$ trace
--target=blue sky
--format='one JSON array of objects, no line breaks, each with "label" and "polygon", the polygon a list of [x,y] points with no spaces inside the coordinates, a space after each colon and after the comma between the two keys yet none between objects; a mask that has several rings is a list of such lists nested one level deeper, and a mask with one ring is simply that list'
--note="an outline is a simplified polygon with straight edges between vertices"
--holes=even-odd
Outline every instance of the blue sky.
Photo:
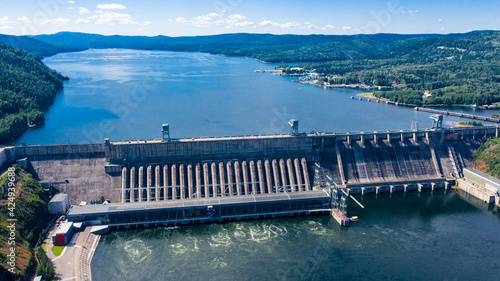
[{"label": "blue sky", "polygon": [[153,35],[182,36],[203,35],[240,32],[284,34],[360,34],[383,33],[461,33],[473,30],[493,30],[500,29],[500,18],[495,13],[500,10],[500,1],[480,0],[471,1],[461,0],[430,1],[392,0],[318,0],[314,1],[278,0],[191,0],[179,1],[157,0],[126,1],[114,0],[19,0],[3,3],[0,12],[0,33],[17,35],[38,34],[48,34],[64,31],[84,32],[88,33],[155,36]]}]

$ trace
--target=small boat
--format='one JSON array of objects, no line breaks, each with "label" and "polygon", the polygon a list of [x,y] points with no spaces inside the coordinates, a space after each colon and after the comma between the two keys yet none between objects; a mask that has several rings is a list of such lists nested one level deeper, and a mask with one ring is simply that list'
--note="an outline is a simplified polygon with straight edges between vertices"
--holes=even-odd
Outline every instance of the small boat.
[{"label": "small boat", "polygon": [[352,222],[357,221],[359,220],[357,216],[354,216],[350,218],[350,221],[354,221]]},{"label": "small boat", "polygon": [[471,104],[470,107],[475,108],[477,107],[477,104]]}]

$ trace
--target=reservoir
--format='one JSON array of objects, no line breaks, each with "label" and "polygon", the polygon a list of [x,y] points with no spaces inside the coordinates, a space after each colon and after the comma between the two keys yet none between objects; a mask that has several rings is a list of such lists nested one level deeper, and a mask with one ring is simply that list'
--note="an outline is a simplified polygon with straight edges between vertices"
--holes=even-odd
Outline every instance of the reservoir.
[{"label": "reservoir", "polygon": [[93,280],[312,280],[496,280],[500,271],[500,254],[498,250],[500,226],[498,207],[489,207],[482,202],[460,191],[449,190],[371,195],[356,198],[366,207],[362,209],[350,200],[347,215],[357,215],[361,219],[347,228],[342,228],[329,216],[306,217],[186,226],[174,228],[159,228],[124,231],[116,231],[102,237],[96,251],[91,265]]},{"label": "reservoir", "polygon": [[[300,132],[334,132],[405,129],[410,129],[412,120],[418,121],[421,129],[431,127],[430,113],[414,112],[414,108],[350,99],[363,91],[340,89],[328,89],[292,82],[296,77],[275,76],[267,73],[255,73],[254,70],[273,69],[279,64],[266,64],[252,59],[220,56],[200,53],[108,49],[59,54],[44,59],[45,64],[70,78],[45,114],[47,120],[44,125],[29,129],[17,140],[15,144],[49,144],[101,142],[107,137],[113,140],[139,140],[161,138],[161,124],[170,123],[171,138],[188,137],[223,136],[288,133],[290,129],[287,123],[290,118],[300,119]],[[444,126],[461,120],[457,117],[445,116]],[[474,114],[489,116],[494,112],[477,110]],[[459,110],[471,113],[471,109],[466,107]]]}]

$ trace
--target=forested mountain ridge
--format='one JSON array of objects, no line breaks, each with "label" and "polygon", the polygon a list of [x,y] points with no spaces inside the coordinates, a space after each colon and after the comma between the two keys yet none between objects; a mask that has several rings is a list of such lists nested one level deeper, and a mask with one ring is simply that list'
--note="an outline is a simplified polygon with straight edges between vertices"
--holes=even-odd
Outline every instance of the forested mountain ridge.
[{"label": "forested mountain ridge", "polygon": [[419,34],[413,35],[387,34],[359,35],[288,35],[254,34],[243,33],[185,37],[177,37],[157,36],[153,37],[139,36],[106,36],[102,35],[68,32],[62,32],[50,35],[39,35],[32,37],[38,40],[55,45],[70,48],[122,48],[148,50],[186,51],[204,52],[230,56],[240,56],[253,58],[268,62],[300,62],[323,61],[354,59],[369,57],[405,43],[430,38],[447,36],[452,37],[456,35]]},{"label": "forested mountain ridge", "polygon": [[63,52],[71,52],[85,50],[82,48],[77,48],[56,46],[48,43],[37,40],[28,36],[24,36],[4,35],[0,34],[0,42],[14,47],[22,49],[27,52],[30,53],[39,58],[50,56]]},{"label": "forested mountain ridge", "polygon": [[34,124],[44,121],[44,116],[41,110],[51,104],[57,92],[63,89],[62,80],[69,79],[59,74],[42,63],[38,58],[19,49],[0,43],[0,143],[9,140],[23,130],[30,124]]},{"label": "forested mountain ridge", "polygon": [[[392,91],[376,91],[375,96],[388,98],[396,102],[419,105],[426,104],[489,104],[500,101],[500,32],[482,32],[454,38],[432,38],[404,44],[394,48],[387,52],[378,54],[369,59],[365,59],[325,62],[306,64],[301,66],[310,69],[314,69],[324,77],[336,77],[329,82],[332,84],[355,84],[359,83],[371,86],[384,86],[393,87]],[[431,96],[423,98],[424,91],[430,92]]]}]

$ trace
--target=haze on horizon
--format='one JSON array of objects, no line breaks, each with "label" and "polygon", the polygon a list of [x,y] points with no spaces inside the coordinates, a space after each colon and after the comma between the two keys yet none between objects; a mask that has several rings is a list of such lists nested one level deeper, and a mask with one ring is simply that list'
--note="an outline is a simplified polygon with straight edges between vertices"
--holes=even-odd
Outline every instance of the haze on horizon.
[{"label": "haze on horizon", "polygon": [[392,0],[361,0],[357,1],[319,0],[312,3],[306,1],[222,0],[159,1],[147,0],[140,1],[124,0],[21,0],[14,2],[5,3],[0,12],[0,34],[23,35],[49,34],[65,31],[103,34],[138,35],[152,36],[156,35],[181,36],[208,35],[226,33],[319,34],[337,34],[341,35],[387,33],[415,34],[420,33],[462,33],[474,30],[500,30],[500,20],[496,14],[500,9],[500,2],[483,0],[430,1]]}]

